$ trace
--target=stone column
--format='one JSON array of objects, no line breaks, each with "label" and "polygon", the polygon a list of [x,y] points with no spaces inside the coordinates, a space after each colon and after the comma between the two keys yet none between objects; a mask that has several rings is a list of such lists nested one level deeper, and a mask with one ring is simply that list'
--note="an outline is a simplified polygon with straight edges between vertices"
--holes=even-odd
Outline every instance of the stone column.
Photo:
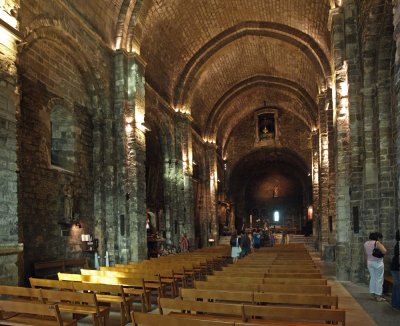
[{"label": "stone column", "polygon": [[208,179],[208,192],[209,190],[208,199],[208,220],[211,225],[211,232],[210,237],[214,239],[217,244],[218,240],[218,232],[217,209],[217,189],[218,185],[217,164],[217,160],[216,145],[211,143],[206,143],[206,148],[207,170],[209,172]]},{"label": "stone column", "polygon": [[327,91],[318,97],[319,121],[319,142],[320,178],[319,182],[320,188],[320,205],[321,227],[321,246],[322,258],[328,261],[332,261],[334,258],[331,247],[328,248],[329,244],[329,162],[329,151],[328,128],[327,109],[329,109],[330,101]]},{"label": "stone column", "polygon": [[0,284],[5,285],[17,285],[23,280],[22,257],[23,245],[19,241],[19,237],[23,239],[22,226],[19,225],[17,211],[18,207],[17,182],[17,175],[18,171],[17,162],[17,141],[16,136],[17,132],[17,116],[19,113],[19,104],[20,100],[18,90],[17,71],[16,64],[17,50],[16,41],[20,41],[20,35],[18,29],[18,22],[16,18],[19,8],[19,0],[0,2],[0,93],[0,183],[2,186],[0,188]]},{"label": "stone column", "polygon": [[349,121],[347,64],[345,60],[345,19],[344,8],[337,8],[331,12],[332,16],[332,32],[333,54],[335,73],[334,82],[336,87],[336,91],[333,95],[335,103],[336,145],[336,159],[335,164],[336,168],[336,206],[337,218],[336,222],[337,232],[336,259],[337,257],[336,272],[338,280],[349,280],[350,262],[349,258],[350,252],[350,201],[349,190],[350,168],[349,145],[350,141],[349,128]]},{"label": "stone column", "polygon": [[[400,127],[400,116],[398,112],[400,112],[400,0],[393,1],[394,5],[394,23],[394,39],[396,43],[395,68],[395,74],[394,79],[396,98],[397,99],[396,104],[397,104],[394,111],[395,118],[394,125],[394,129],[397,130],[393,134],[395,145],[395,162],[396,181],[395,181],[397,185],[396,189],[400,188]],[[400,219],[398,211],[394,219],[394,223],[397,227],[400,227]],[[398,190],[397,195],[397,202],[400,202],[400,193]]]},{"label": "stone column", "polygon": [[[146,215],[145,163],[145,129],[144,125],[145,103],[145,87],[144,78],[145,64],[142,58],[134,53],[128,53],[120,50],[115,53],[115,85],[116,89],[114,101],[115,130],[116,134],[115,143],[116,177],[116,209],[113,216],[108,218],[108,222],[114,222],[107,225],[108,238],[107,247],[110,253],[115,252],[115,259],[123,262],[131,260],[136,261],[147,258]],[[124,233],[118,230],[119,220],[123,220]]]},{"label": "stone column", "polygon": [[180,188],[180,195],[178,208],[179,210],[179,235],[186,233],[190,244],[194,244],[194,229],[193,192],[192,171],[193,158],[192,147],[191,122],[190,114],[176,113],[175,122],[177,155],[179,155],[179,170],[177,170],[177,176],[179,180]]},{"label": "stone column", "polygon": [[311,139],[312,149],[312,159],[311,157],[312,165],[312,170],[311,172],[313,192],[312,194],[313,200],[312,199],[313,205],[313,235],[315,242],[316,247],[320,250],[321,248],[321,226],[320,203],[320,187],[319,182],[320,178],[319,173],[319,134],[317,129],[312,131]]}]

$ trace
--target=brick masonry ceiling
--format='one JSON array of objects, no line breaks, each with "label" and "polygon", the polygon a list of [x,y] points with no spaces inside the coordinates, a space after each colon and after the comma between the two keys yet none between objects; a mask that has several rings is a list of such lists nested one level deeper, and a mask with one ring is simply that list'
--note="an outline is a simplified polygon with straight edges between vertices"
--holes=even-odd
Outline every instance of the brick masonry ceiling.
[{"label": "brick masonry ceiling", "polygon": [[[235,125],[265,101],[275,105],[280,104],[281,109],[299,115],[308,129],[315,125],[316,110],[315,101],[317,95],[331,74],[330,59],[330,39],[328,27],[330,0],[203,0],[199,1],[191,0],[123,0],[82,2],[74,0],[68,0],[66,5],[87,19],[107,44],[114,48],[123,48],[129,51],[138,49],[146,62],[146,82],[160,94],[171,106],[190,110],[196,126],[203,136],[215,138],[222,147]],[[260,87],[264,89],[265,96],[260,92]]]}]

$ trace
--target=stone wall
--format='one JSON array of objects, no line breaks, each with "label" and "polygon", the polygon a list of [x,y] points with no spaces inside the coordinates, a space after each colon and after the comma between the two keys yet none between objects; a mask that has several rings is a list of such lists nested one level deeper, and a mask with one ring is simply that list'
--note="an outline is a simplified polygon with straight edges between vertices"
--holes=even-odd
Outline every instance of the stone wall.
[{"label": "stone wall", "polygon": [[[83,22],[67,12],[61,17],[59,13],[63,10],[62,4],[55,2],[49,3],[32,1],[24,3],[21,8],[21,27],[25,33],[24,43],[20,45],[19,62],[20,88],[22,93],[21,110],[18,121],[18,162],[19,172],[18,187],[18,210],[21,241],[25,243],[27,249],[24,254],[25,277],[29,276],[32,262],[39,260],[62,259],[88,255],[82,251],[80,234],[95,234],[95,210],[94,199],[98,190],[94,185],[94,178],[98,177],[96,166],[104,164],[94,154],[99,151],[100,141],[95,136],[95,126],[109,108],[106,100],[110,79],[109,52],[96,40],[94,35],[85,25],[82,32]],[[52,142],[51,129],[51,112],[56,107],[60,108],[72,116],[74,123],[62,130],[63,137],[74,138],[73,147],[69,146],[67,150],[73,159],[67,170],[51,163]],[[72,189],[72,212],[74,219],[80,222],[82,228],[70,224],[70,217],[65,215],[66,196],[64,188],[68,184]]]},{"label": "stone wall", "polygon": [[[279,142],[277,146],[279,148],[285,148],[297,153],[310,168],[311,172],[311,152],[310,131],[301,120],[294,116],[281,111],[278,124],[279,132]],[[255,149],[255,128],[253,115],[249,115],[244,119],[238,125],[232,132],[231,138],[227,147],[226,155],[229,167],[232,168],[240,159],[248,154]]]},{"label": "stone wall", "polygon": [[[0,284],[17,285],[21,276],[21,270],[17,267],[22,258],[21,252],[23,248],[22,244],[19,245],[17,207],[18,203],[17,192],[17,178],[18,168],[16,162],[17,158],[16,153],[17,143],[16,138],[17,132],[16,117],[19,111],[19,93],[17,85],[16,62],[17,49],[15,42],[20,39],[18,31],[19,27],[16,19],[19,8],[19,1],[14,1],[0,2],[1,21],[0,30],[1,39],[0,40],[0,185]],[[3,18],[7,17],[8,24],[4,24]]]}]

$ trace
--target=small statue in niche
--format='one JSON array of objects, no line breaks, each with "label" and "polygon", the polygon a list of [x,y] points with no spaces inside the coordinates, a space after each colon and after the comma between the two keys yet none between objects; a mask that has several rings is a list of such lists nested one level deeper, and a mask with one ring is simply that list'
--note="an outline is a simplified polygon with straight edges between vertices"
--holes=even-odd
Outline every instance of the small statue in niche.
[{"label": "small statue in niche", "polygon": [[71,184],[65,184],[63,188],[64,198],[64,218],[67,220],[72,220],[73,218],[73,200],[74,200],[73,196],[74,194],[73,189]]},{"label": "small statue in niche", "polygon": [[279,186],[277,185],[275,185],[273,189],[273,198],[277,198],[279,195]]}]

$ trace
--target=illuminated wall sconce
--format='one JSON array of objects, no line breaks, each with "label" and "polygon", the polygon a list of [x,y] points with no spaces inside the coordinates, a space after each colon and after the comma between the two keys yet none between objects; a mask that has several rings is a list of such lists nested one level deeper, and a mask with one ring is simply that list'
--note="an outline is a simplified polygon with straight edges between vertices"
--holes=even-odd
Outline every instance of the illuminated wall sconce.
[{"label": "illuminated wall sconce", "polygon": [[313,206],[310,205],[308,208],[308,220],[312,220],[313,218]]},{"label": "illuminated wall sconce", "polygon": [[126,126],[125,124],[125,129],[126,133],[131,133],[133,129],[132,127],[133,117],[131,116],[126,116],[125,118]]}]

